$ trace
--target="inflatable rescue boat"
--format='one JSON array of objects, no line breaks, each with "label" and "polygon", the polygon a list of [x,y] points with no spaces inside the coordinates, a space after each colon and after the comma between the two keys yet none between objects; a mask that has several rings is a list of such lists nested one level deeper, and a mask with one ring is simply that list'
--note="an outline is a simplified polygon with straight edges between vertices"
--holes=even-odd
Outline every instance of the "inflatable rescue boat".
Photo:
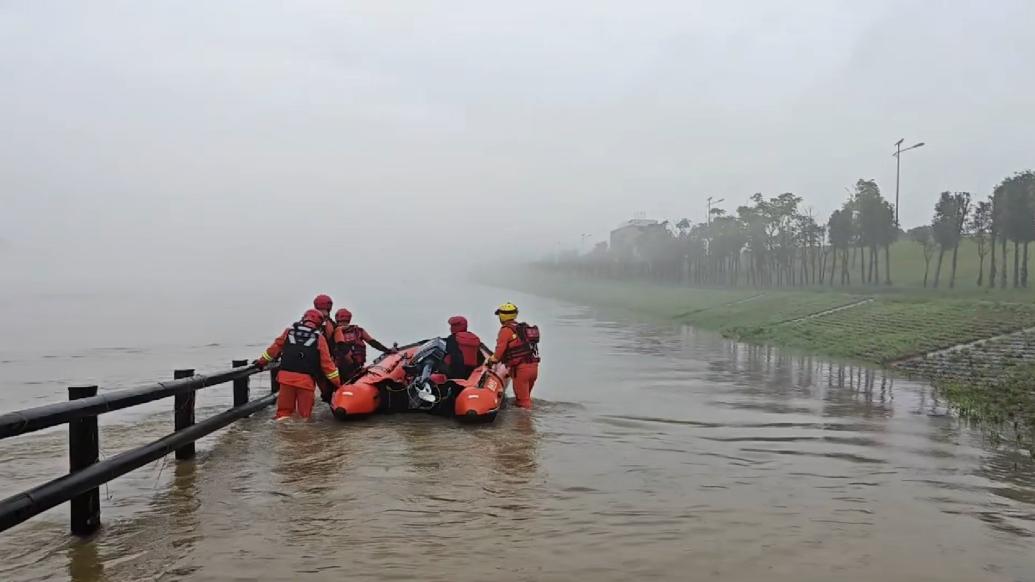
[{"label": "inflatable rescue boat", "polygon": [[[404,346],[394,353],[384,354],[349,379],[331,395],[330,404],[334,416],[342,421],[382,413],[410,411],[421,411],[444,416],[453,416],[461,422],[492,422],[503,405],[506,387],[510,379],[506,367],[498,363],[492,366],[482,364],[474,368],[468,376],[463,378],[448,378],[446,374],[446,342],[439,337],[426,341]],[[482,363],[490,353],[484,345],[480,347]]]}]

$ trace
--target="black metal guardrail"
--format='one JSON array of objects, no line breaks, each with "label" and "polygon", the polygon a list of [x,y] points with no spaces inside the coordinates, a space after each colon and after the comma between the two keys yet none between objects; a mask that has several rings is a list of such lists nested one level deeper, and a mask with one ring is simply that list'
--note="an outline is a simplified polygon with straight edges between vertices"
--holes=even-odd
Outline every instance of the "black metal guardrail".
[{"label": "black metal guardrail", "polygon": [[[171,453],[180,461],[195,457],[195,441],[275,402],[278,389],[275,366],[270,368],[271,393],[255,400],[250,400],[249,378],[262,370],[245,360],[234,360],[232,369],[209,375],[196,375],[192,369],[175,370],[173,381],[98,394],[96,385],[68,387],[69,401],[0,415],[0,438],[12,437],[63,424],[69,425],[69,473],[63,476],[0,501],[0,531],[6,530],[64,502],[70,501],[71,533],[81,536],[90,535],[100,527],[100,505],[99,486]],[[98,415],[169,397],[174,397],[174,432],[148,444],[99,461]],[[195,394],[198,389],[233,382],[233,408],[195,424]]]}]

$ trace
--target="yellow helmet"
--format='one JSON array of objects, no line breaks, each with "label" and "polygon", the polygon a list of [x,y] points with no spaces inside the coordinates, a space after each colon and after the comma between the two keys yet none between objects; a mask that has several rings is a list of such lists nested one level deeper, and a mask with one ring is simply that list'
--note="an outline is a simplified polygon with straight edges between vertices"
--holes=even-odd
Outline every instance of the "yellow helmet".
[{"label": "yellow helmet", "polygon": [[508,302],[500,305],[494,314],[498,315],[501,322],[511,321],[516,319],[518,312],[518,307],[512,303]]}]

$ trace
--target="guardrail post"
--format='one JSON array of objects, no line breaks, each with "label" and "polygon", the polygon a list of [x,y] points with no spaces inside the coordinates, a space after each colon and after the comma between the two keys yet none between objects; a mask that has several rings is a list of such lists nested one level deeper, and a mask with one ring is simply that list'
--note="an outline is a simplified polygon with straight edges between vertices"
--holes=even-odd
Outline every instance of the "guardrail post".
[{"label": "guardrail post", "polygon": [[[174,427],[177,432],[193,425],[195,421],[195,391],[191,391],[174,395]],[[175,450],[175,459],[180,460],[192,459],[195,455],[195,444],[191,442]],[[194,375],[194,369],[180,369],[174,371],[174,379],[188,378]]]},{"label": "guardrail post", "polygon": [[[249,377],[245,377],[234,380],[233,385],[233,403],[234,407],[240,406],[247,403],[250,400]],[[232,360],[232,367],[237,368],[247,366],[250,362],[247,360]]]},{"label": "guardrail post", "polygon": [[270,375],[271,393],[279,393],[279,382],[277,378],[278,370],[271,370]]},{"label": "guardrail post", "polygon": [[[98,462],[99,456],[99,440],[97,415],[93,415],[69,421],[69,472],[74,473]],[[70,499],[70,521],[72,534],[79,536],[86,536],[95,532],[100,527],[100,507],[99,488],[94,488]],[[68,387],[69,401],[97,395],[98,386]]]}]

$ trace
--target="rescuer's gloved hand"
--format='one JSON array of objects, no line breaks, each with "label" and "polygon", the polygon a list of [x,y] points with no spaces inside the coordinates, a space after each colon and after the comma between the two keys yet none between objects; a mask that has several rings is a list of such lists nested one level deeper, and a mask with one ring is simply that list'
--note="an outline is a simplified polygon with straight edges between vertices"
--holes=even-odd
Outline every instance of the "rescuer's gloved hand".
[{"label": "rescuer's gloved hand", "polygon": [[266,366],[266,364],[263,360],[259,359],[255,359],[252,363],[254,366],[261,370]]}]

